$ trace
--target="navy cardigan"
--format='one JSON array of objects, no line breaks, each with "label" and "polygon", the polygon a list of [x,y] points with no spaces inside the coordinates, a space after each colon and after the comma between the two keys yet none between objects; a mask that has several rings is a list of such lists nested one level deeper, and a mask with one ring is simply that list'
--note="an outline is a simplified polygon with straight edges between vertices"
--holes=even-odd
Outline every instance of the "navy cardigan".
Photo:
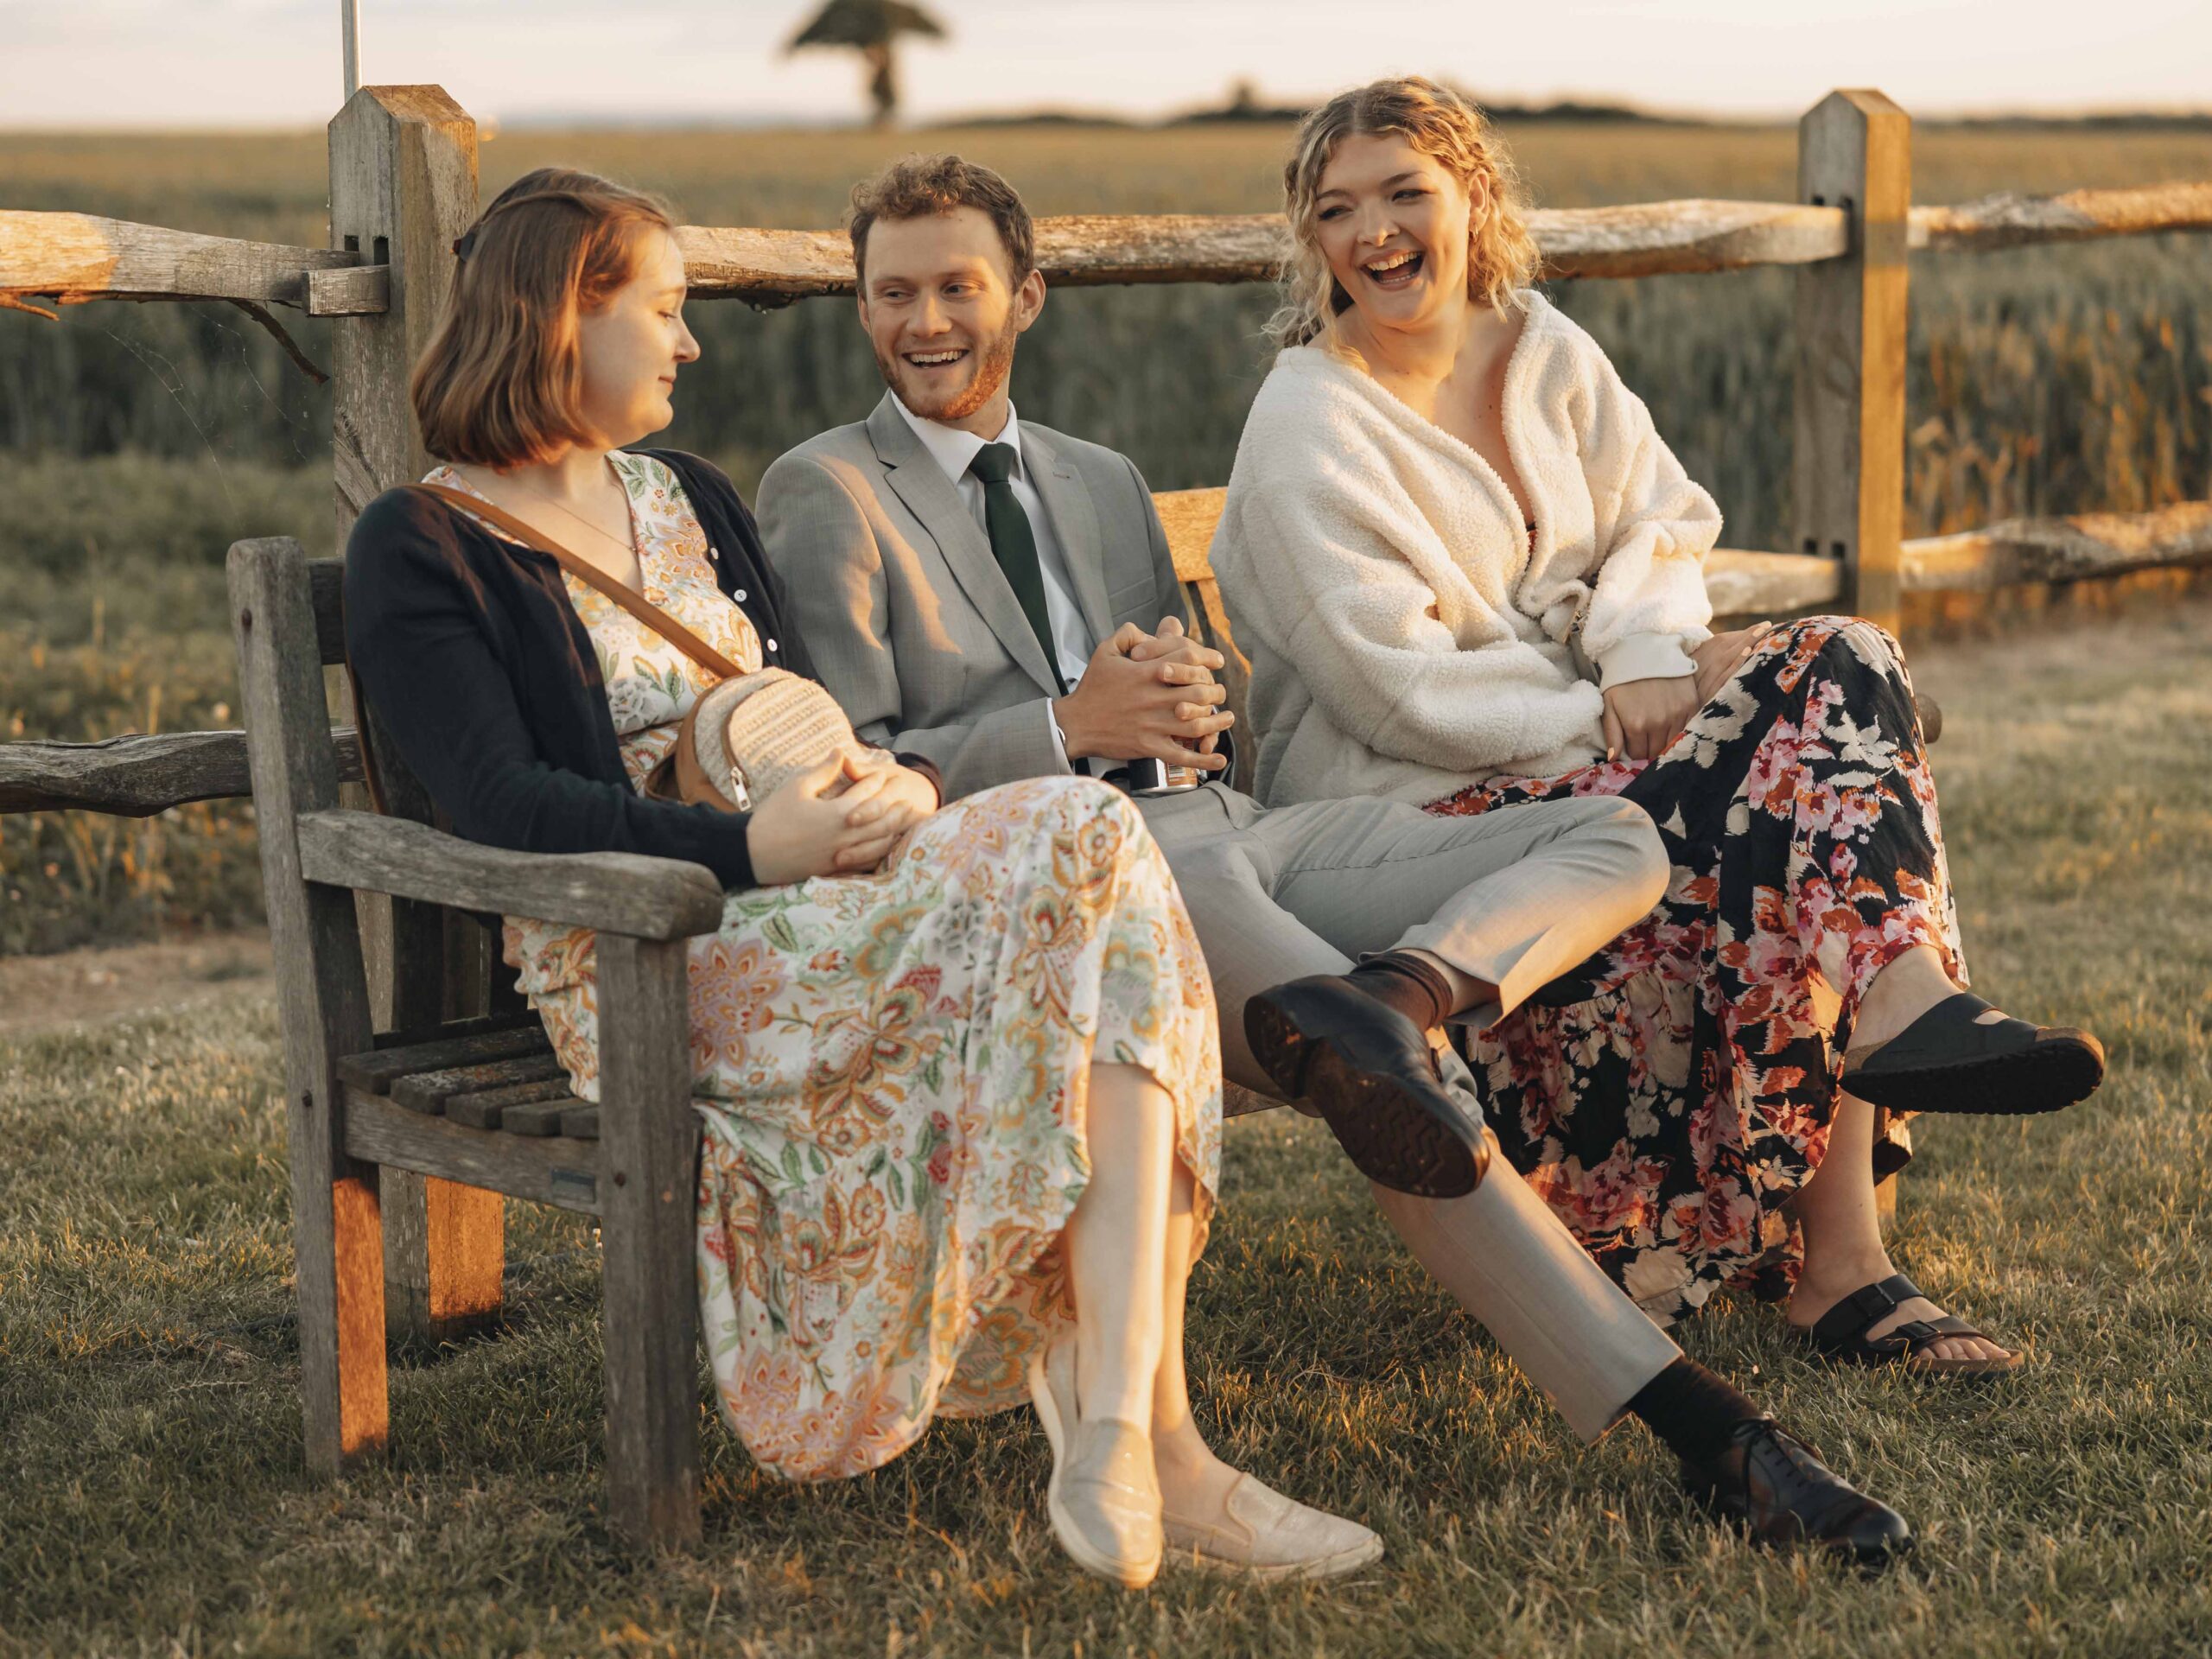
[{"label": "navy cardigan", "polygon": [[[382,728],[458,836],[489,845],[537,853],[627,852],[697,862],[711,869],[727,889],[756,886],[747,842],[749,816],[645,798],[632,788],[623,768],[597,656],[552,557],[494,537],[474,520],[420,491],[397,488],[375,498],[357,518],[347,544],[344,582],[346,634],[353,672]],[[767,563],[753,517],[727,475],[709,462],[679,451],[642,449],[676,474],[706,535],[721,591],[743,610],[762,639],[766,664],[818,678],[791,626],[782,584]]]}]

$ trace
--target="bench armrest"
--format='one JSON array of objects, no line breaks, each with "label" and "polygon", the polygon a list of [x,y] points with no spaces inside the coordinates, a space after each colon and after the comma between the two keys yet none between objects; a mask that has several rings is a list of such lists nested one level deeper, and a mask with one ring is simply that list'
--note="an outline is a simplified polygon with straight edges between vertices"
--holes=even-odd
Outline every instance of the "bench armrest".
[{"label": "bench armrest", "polygon": [[715,876],[701,864],[626,854],[543,855],[506,850],[466,841],[422,823],[341,809],[303,813],[296,822],[302,875],[311,883],[375,892],[464,909],[511,915],[647,940],[665,941],[712,932],[720,925],[725,896]]}]

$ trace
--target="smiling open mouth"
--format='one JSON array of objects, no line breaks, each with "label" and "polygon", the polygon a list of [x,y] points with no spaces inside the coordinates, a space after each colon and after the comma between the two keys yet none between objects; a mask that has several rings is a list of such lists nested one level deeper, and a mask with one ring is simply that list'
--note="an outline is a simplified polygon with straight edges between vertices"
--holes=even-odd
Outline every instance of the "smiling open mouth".
[{"label": "smiling open mouth", "polygon": [[926,352],[911,352],[903,354],[903,359],[912,365],[925,369],[945,366],[964,359],[969,353],[967,348],[949,348],[941,350]]},{"label": "smiling open mouth", "polygon": [[1425,262],[1425,256],[1415,251],[1402,251],[1362,265],[1362,270],[1368,278],[1376,285],[1386,289],[1403,289],[1416,280]]}]

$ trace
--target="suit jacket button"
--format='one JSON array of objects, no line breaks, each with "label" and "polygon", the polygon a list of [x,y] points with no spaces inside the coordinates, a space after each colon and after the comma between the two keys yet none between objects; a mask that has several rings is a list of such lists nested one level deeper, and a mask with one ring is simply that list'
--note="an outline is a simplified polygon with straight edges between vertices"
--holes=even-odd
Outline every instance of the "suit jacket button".
[{"label": "suit jacket button", "polygon": [[718,550],[710,545],[708,550],[708,556],[710,561],[718,561],[719,557]]},{"label": "suit jacket button", "polygon": [[740,588],[734,591],[733,599],[739,603],[743,603],[748,597],[745,590]]},{"label": "suit jacket button", "polygon": [[772,638],[766,641],[766,650],[772,653],[778,651],[778,642]]}]

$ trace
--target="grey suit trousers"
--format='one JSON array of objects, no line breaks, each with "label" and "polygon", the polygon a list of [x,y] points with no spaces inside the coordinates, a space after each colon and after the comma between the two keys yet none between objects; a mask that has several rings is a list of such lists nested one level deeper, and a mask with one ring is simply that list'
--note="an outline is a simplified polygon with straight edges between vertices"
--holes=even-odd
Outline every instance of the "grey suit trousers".
[{"label": "grey suit trousers", "polygon": [[[1667,879],[1666,857],[1640,809],[1611,798],[1571,799],[1461,818],[1433,817],[1408,804],[1362,798],[1269,809],[1218,785],[1141,802],[1147,824],[1173,870],[1216,984],[1225,1075],[1263,1093],[1274,1090],[1243,1037],[1243,1006],[1255,993],[1300,976],[1344,972],[1357,957],[1399,946],[1422,948],[1500,989],[1501,1003],[1471,1014],[1488,1024],[1639,919],[1656,901]],[[1376,1187],[1378,1204],[1424,1267],[1447,1286],[1587,1440],[1603,1433],[1637,1391],[1680,1354],[1677,1346],[1625,1298],[1503,1157],[1493,1157],[1482,1185],[1462,1198],[1433,1201]],[[1449,1076],[1472,1094],[1472,1080],[1448,1053]]]}]

